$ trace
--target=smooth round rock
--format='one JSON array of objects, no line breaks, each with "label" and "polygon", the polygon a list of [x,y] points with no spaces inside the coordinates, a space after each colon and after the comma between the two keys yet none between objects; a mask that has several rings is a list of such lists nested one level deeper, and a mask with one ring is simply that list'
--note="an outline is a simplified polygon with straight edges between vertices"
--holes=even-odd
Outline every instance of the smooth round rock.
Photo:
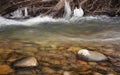
[{"label": "smooth round rock", "polygon": [[90,51],[86,49],[82,49],[78,51],[78,58],[86,61],[103,61],[108,59],[104,54],[94,51]]},{"label": "smooth round rock", "polygon": [[14,62],[13,67],[35,67],[39,64],[38,63],[35,57],[25,57],[27,58],[23,58],[18,60]]}]

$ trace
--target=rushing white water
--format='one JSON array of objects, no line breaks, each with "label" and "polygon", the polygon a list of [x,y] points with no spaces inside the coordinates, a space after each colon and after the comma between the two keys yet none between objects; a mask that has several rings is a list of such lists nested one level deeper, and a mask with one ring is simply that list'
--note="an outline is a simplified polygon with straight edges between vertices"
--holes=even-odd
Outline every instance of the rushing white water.
[{"label": "rushing white water", "polygon": [[69,19],[71,16],[72,11],[71,10],[70,3],[66,0],[65,1],[65,14],[64,18],[67,19]]},{"label": "rushing white water", "polygon": [[67,20],[63,19],[55,19],[51,17],[47,16],[41,17],[42,16],[38,16],[33,18],[21,20],[9,19],[7,19],[3,17],[0,17],[0,22],[1,20],[0,25],[0,26],[13,25],[21,25],[30,26],[35,25],[46,22],[67,22]]},{"label": "rushing white water", "polygon": [[80,7],[78,10],[77,6],[74,10],[73,16],[78,17],[82,17],[84,14],[84,12],[82,8]]},{"label": "rushing white water", "polygon": [[73,17],[69,19],[61,18],[55,19],[49,16],[43,16],[45,17],[38,16],[37,17],[26,19],[20,20],[22,19],[18,20],[12,19],[7,19],[3,17],[0,17],[0,26],[1,26],[5,25],[3,26],[10,25],[23,25],[28,26],[35,25],[46,22],[54,22],[69,23],[79,23],[77,22],[82,23],[84,23],[86,21],[94,21],[94,22],[98,21],[102,22],[115,23],[120,23],[120,20],[116,21],[118,20],[114,21],[108,17],[106,16],[93,16],[79,17]]}]

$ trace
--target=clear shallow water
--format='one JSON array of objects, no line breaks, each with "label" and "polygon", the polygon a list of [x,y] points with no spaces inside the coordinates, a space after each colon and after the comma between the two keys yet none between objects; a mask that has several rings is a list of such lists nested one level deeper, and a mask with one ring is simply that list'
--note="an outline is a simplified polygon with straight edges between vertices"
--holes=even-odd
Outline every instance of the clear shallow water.
[{"label": "clear shallow water", "polygon": [[91,17],[93,16],[78,18],[74,17],[68,20],[64,19],[54,19],[51,17],[41,17],[39,16],[34,18],[23,20],[18,20],[6,19],[2,17],[0,17],[0,38],[5,38],[3,39],[9,38],[13,38],[29,40],[49,41],[65,41],[80,42],[84,41],[87,42],[111,42],[115,41],[120,42],[120,17],[112,17],[112,18],[105,16],[99,16]]},{"label": "clear shallow water", "polygon": [[[88,62],[84,62],[87,64],[85,65],[91,66],[90,69],[91,67],[90,72],[94,72],[94,71],[102,74],[106,73],[113,73],[113,75],[115,70],[118,74],[120,72],[119,69],[120,49],[119,44],[120,46],[120,17],[114,17],[112,18],[104,16],[96,16],[94,17],[90,16],[88,17],[76,18],[72,18],[68,20],[62,19],[54,19],[50,17],[37,17],[29,19],[23,20],[18,20],[6,19],[2,17],[0,17],[0,63],[9,64],[22,57],[31,56],[33,56],[37,58],[39,64],[35,70],[34,73],[38,73],[43,74],[47,72],[42,71],[45,66],[46,68],[46,66],[51,69],[55,71],[55,74],[60,70],[66,71],[63,67],[70,66],[70,69],[68,67],[67,70],[71,70],[73,69],[73,71],[69,71],[78,74],[83,71],[76,70],[80,68],[82,69],[80,70],[84,70],[83,68],[85,68],[84,74],[85,72],[85,74],[89,73],[88,67],[82,64],[83,63],[80,64],[79,60],[76,59],[76,53],[81,49],[85,49],[97,51],[104,54],[108,57],[110,57],[110,60],[105,62],[106,66],[105,64],[104,66],[104,62],[98,62],[100,63],[95,62],[95,66],[98,66],[98,69],[94,67],[94,62],[92,66]],[[15,74],[20,75],[18,74],[22,74],[31,72],[30,73],[29,75],[34,75],[36,74],[32,74],[31,70],[28,69],[23,71],[24,70],[15,69]],[[60,64],[56,65],[56,61],[60,62]],[[78,67],[73,67],[75,66],[77,66]],[[83,67],[80,66],[83,65]],[[100,70],[99,68],[100,65]]]}]

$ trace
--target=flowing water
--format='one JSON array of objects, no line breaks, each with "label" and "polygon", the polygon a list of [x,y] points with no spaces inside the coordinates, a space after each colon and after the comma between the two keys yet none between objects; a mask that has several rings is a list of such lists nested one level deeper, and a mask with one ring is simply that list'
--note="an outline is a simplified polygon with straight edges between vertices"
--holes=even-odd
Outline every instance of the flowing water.
[{"label": "flowing water", "polygon": [[115,17],[111,18],[106,16],[99,16],[91,17],[93,16],[79,18],[75,17],[72,18],[68,20],[64,19],[54,19],[51,17],[43,17],[37,16],[39,17],[23,20],[18,20],[6,19],[2,17],[0,17],[0,32],[1,38],[14,38],[21,39],[32,40],[34,39],[44,41],[63,41],[70,41],[79,42],[83,41],[92,42],[108,42],[115,41],[119,42],[120,40],[120,19],[119,17]]},{"label": "flowing water", "polygon": [[[27,19],[8,19],[1,17],[0,18],[0,64],[4,64],[8,65],[12,63],[16,60],[23,57],[29,56],[33,56],[37,58],[39,64],[36,69],[31,69],[35,71],[27,70],[29,69],[25,70],[14,69],[14,75],[53,75],[57,73],[58,75],[62,75],[66,70],[72,71],[73,74],[71,75],[76,75],[76,73],[81,75],[97,75],[93,72],[98,72],[105,75],[109,74],[118,75],[120,71],[119,67],[120,57],[120,46],[119,48],[120,42],[120,17],[116,17],[98,16],[75,17],[68,19],[61,18],[57,19],[55,19],[51,18],[53,17],[43,16],[45,17],[38,16],[38,17]],[[76,53],[80,48],[84,48],[97,51],[106,54],[110,59],[110,60],[106,62],[100,62],[104,64],[102,65],[98,62],[99,63],[93,62],[94,63],[91,65],[86,63],[90,63],[76,59]],[[1,65],[0,66],[0,68],[4,68],[5,69],[1,70],[0,74],[5,74],[10,72],[12,70],[7,67],[1,67]],[[87,67],[90,65],[91,69]],[[96,67],[92,66],[96,64]],[[8,69],[7,71],[6,73],[6,69]]]}]

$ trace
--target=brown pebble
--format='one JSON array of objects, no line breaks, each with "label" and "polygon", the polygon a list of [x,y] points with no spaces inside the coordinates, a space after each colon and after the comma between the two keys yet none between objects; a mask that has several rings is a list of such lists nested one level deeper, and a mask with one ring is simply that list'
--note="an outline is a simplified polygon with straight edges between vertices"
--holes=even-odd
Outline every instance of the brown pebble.
[{"label": "brown pebble", "polygon": [[92,66],[96,66],[98,64],[95,62],[88,62],[88,64]]},{"label": "brown pebble", "polygon": [[82,65],[87,65],[87,62],[80,60],[79,60],[76,62]]},{"label": "brown pebble", "polygon": [[70,75],[72,74],[68,71],[66,71],[62,73],[64,74],[62,75]]},{"label": "brown pebble", "polygon": [[96,72],[94,72],[93,75],[103,75],[103,74]]},{"label": "brown pebble", "polygon": [[43,73],[52,74],[56,72],[52,69],[48,67],[43,67],[42,71]]},{"label": "brown pebble", "polygon": [[100,65],[104,66],[108,66],[109,64],[106,62],[100,62]]},{"label": "brown pebble", "polygon": [[7,75],[11,73],[13,73],[13,69],[12,69],[7,65],[0,65],[0,75]]}]

